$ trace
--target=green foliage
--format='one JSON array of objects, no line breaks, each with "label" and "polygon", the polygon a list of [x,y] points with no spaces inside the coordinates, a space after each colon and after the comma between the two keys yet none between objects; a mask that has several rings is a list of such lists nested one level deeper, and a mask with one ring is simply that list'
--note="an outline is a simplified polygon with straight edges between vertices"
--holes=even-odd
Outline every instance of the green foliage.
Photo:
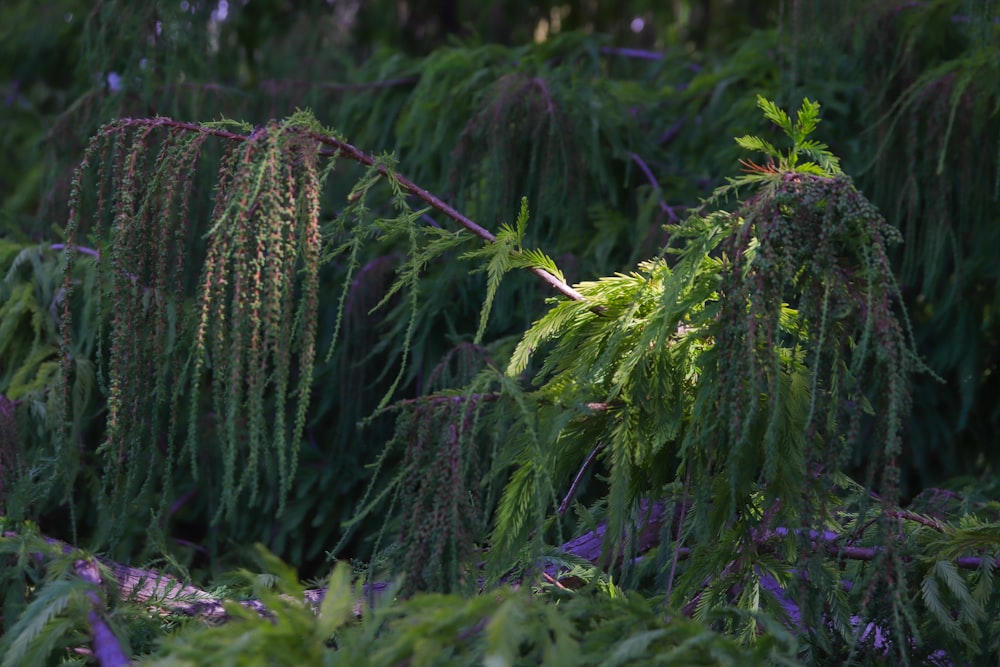
[{"label": "green foliage", "polygon": [[[496,426],[491,433],[476,438],[480,425],[492,423],[496,413],[489,396],[470,388],[466,392],[421,399],[398,408],[397,430],[378,463],[383,464],[386,454],[401,450],[403,458],[398,470],[382,492],[368,504],[362,503],[362,510],[349,527],[383,506],[383,499],[390,494],[389,514],[400,518],[384,522],[383,529],[398,541],[391,557],[393,570],[406,572],[406,590],[474,590],[478,585],[472,575],[475,544],[483,532],[491,505],[489,489],[480,484],[490,454],[504,434],[504,429]],[[383,546],[384,533],[380,533],[376,548]],[[484,376],[477,389],[489,383],[489,378]]]},{"label": "green foliage", "polygon": [[[644,518],[642,501],[680,483],[681,520],[659,545],[664,554],[686,552],[685,563],[670,565],[669,585],[677,611],[691,607],[700,620],[729,606],[786,615],[789,596],[798,608],[823,609],[828,586],[839,587],[841,577],[831,563],[821,563],[805,535],[797,537],[786,526],[837,526],[833,541],[854,531],[887,552],[876,568],[860,568],[851,575],[854,590],[887,590],[906,577],[897,542],[903,539],[891,512],[898,499],[898,462],[904,421],[909,409],[909,374],[923,368],[915,354],[886,251],[899,238],[846,176],[784,156],[772,169],[720,188],[716,196],[755,187],[734,212],[698,213],[673,228],[668,258],[645,261],[633,272],[575,286],[584,299],[558,303],[526,333],[511,356],[506,375],[511,379],[528,371],[534,355],[545,353],[531,379],[538,388],[525,393],[506,384],[496,409],[514,409],[498,421],[515,425],[494,460],[513,469],[498,504],[486,563],[494,581],[519,561],[528,573],[540,561],[547,534],[558,544],[557,492],[597,442],[604,474],[591,479],[592,509],[606,520],[604,559],[632,558]],[[894,636],[916,634],[910,594],[888,596],[884,609],[867,595],[837,602],[840,633],[815,630],[815,651],[829,651],[839,641],[859,649],[860,636],[851,629],[849,604],[883,619]],[[807,135],[816,124],[818,106],[806,102],[795,126],[775,105],[761,102],[765,114],[783,127],[798,149],[805,146],[830,170],[837,161]],[[862,437],[881,446],[869,448],[869,480],[879,488],[880,502],[846,493],[840,472]],[[726,626],[747,642],[755,638],[758,621],[746,616]],[[908,647],[870,644],[865,651],[891,651],[906,661]],[[795,569],[809,570],[819,585],[795,584]],[[970,619],[983,616],[970,606]]]},{"label": "green foliage", "polygon": [[542,268],[563,282],[564,278],[553,260],[540,251],[522,248],[528,220],[528,197],[523,197],[515,228],[505,223],[500,226],[495,242],[464,254],[462,259],[473,259],[486,260],[487,288],[480,317],[480,323],[474,341],[477,344],[481,343],[500,282],[505,274],[515,268]]},{"label": "green foliage", "polygon": [[591,591],[548,598],[505,588],[469,598],[451,595],[421,594],[402,602],[385,602],[359,620],[351,617],[358,591],[350,584],[346,566],[336,566],[317,614],[313,612],[290,568],[265,555],[269,577],[248,575],[267,611],[263,615],[234,603],[226,603],[233,620],[219,627],[193,627],[162,644],[160,656],[145,663],[153,665],[199,665],[223,663],[235,665],[409,665],[598,665],[647,664],[734,665],[794,664],[795,642],[789,634],[762,618],[770,631],[749,649],[697,622],[685,619],[665,621],[652,604],[637,595]]},{"label": "green foliage", "polygon": [[230,618],[227,623],[218,627],[192,626],[187,632],[163,642],[158,655],[144,663],[163,667],[203,665],[212,662],[233,665],[313,665],[330,664],[330,657],[336,655],[330,649],[351,621],[357,592],[351,583],[349,567],[340,563],[330,575],[323,600],[315,611],[303,595],[303,590],[294,570],[259,547],[256,554],[266,568],[264,575],[245,571],[241,574],[251,587],[259,605],[249,608],[233,601],[225,603]]},{"label": "green foliage", "polygon": [[48,584],[32,602],[5,636],[14,640],[3,646],[4,660],[1,664],[6,667],[24,664],[45,664],[50,656],[58,650],[81,644],[83,639],[80,632],[82,628],[81,618],[87,602],[86,593],[89,587],[78,580],[72,581],[64,580]]},{"label": "green foliage", "polygon": [[[320,247],[318,194],[323,178],[315,144],[302,142],[300,127],[312,127],[298,115],[283,126],[274,125],[251,136],[240,150],[230,150],[220,164],[219,184],[197,304],[185,300],[187,284],[185,259],[200,231],[188,223],[192,180],[207,133],[155,120],[149,122],[127,121],[105,127],[91,143],[75,180],[67,236],[65,292],[72,296],[73,253],[85,232],[96,237],[102,255],[96,297],[99,311],[110,315],[110,327],[99,339],[108,356],[99,372],[107,387],[108,435],[98,452],[106,460],[105,490],[113,516],[123,516],[129,503],[150,492],[153,468],[141,470],[127,462],[160,457],[151,447],[164,439],[167,488],[178,453],[175,441],[182,413],[188,415],[187,447],[194,467],[199,419],[200,386],[206,367],[212,368],[215,428],[221,435],[224,491],[218,513],[231,512],[238,495],[247,489],[251,506],[256,499],[262,457],[278,474],[280,499],[287,496],[296,465],[298,442],[304,427],[314,355],[318,258]],[[97,161],[94,221],[86,228],[81,189],[91,161]],[[66,299],[62,314],[64,354],[68,357],[73,314]],[[286,427],[284,403],[293,390],[299,395],[290,430]],[[290,384],[291,353],[298,353],[298,385]],[[269,419],[265,402],[273,387],[275,405]],[[69,367],[64,367],[64,383],[73,382]],[[114,202],[109,213],[103,209],[104,197]],[[150,159],[163,128],[154,162]]]},{"label": "green foliage", "polygon": [[59,368],[56,324],[46,308],[55,305],[57,285],[52,278],[55,255],[43,248],[3,242],[4,265],[10,267],[0,287],[3,302],[0,306],[0,352],[6,360],[0,371],[0,392],[15,402],[30,396],[44,405],[45,399],[43,389],[51,383]]},{"label": "green foliage", "polygon": [[[565,590],[539,594],[502,588],[474,597],[422,593],[402,602],[382,596],[374,608],[369,608],[360,587],[351,581],[350,568],[342,563],[333,568],[320,598],[305,592],[294,570],[258,545],[254,552],[263,571],[241,570],[238,577],[255,598],[249,601],[226,600],[227,622],[219,624],[160,624],[160,632],[170,631],[142,664],[191,666],[223,663],[235,665],[397,665],[401,662],[436,665],[506,665],[691,664],[695,665],[760,664],[794,664],[795,641],[787,632],[764,617],[757,617],[765,631],[753,647],[745,647],[700,622],[682,618],[665,620],[655,604],[633,593],[624,593],[614,587],[594,587],[575,593]],[[53,656],[80,644],[87,629],[91,585],[66,574],[77,554],[65,554],[33,536],[2,540],[3,552],[37,557],[43,553],[47,574],[18,623],[5,634],[4,664],[48,664]],[[129,630],[138,631],[158,609],[143,609],[133,603],[116,604],[114,614]],[[741,614],[731,611],[711,617],[713,622]]]},{"label": "green foliage", "polygon": [[[995,448],[976,445],[981,434],[995,431],[1000,418],[994,399],[997,375],[988,369],[997,344],[997,269],[992,249],[996,247],[1000,196],[1000,58],[997,54],[998,25],[996,7],[982,5],[977,12],[960,2],[942,0],[893,22],[875,14],[860,25],[865,45],[860,53],[872,66],[861,71],[869,83],[877,70],[886,72],[876,85],[866,84],[874,96],[873,103],[862,108],[866,149],[855,162],[860,181],[906,241],[893,259],[908,305],[913,313],[918,346],[931,368],[948,381],[949,391],[925,379],[916,382],[911,465],[922,480],[935,480],[954,473],[974,474],[968,464],[979,456],[996,471]],[[878,33],[883,39],[871,40],[864,36]],[[955,20],[968,12],[968,20]]]},{"label": "green foliage", "polygon": [[[720,531],[734,511],[741,515],[763,481],[772,503],[784,498],[810,496],[809,484],[837,470],[858,432],[863,406],[883,418],[878,441],[886,443],[886,457],[873,459],[875,466],[892,459],[898,450],[902,419],[908,408],[906,375],[914,364],[904,325],[890,305],[897,296],[884,249],[895,234],[846,179],[801,173],[790,158],[766,174],[754,174],[719,190],[719,196],[740,185],[760,188],[736,213],[714,212],[672,229],[675,263],[655,260],[640,264],[640,272],[577,286],[586,301],[560,303],[532,327],[513,353],[507,374],[516,375],[526,369],[531,353],[548,340],[555,341],[535,377],[539,399],[566,406],[602,405],[597,414],[576,413],[589,424],[585,430],[574,424],[559,436],[560,453],[581,462],[589,442],[602,441],[609,474],[609,535],[619,535],[636,498],[673,479],[675,470],[704,495],[696,498],[696,507],[714,507],[712,524]],[[773,104],[761,103],[766,114],[782,123],[796,145],[810,144],[802,127],[814,127],[816,106],[805,104],[797,128]],[[783,510],[768,519],[798,523],[802,518],[779,502]],[[506,526],[523,524],[502,512],[496,524],[501,544]],[[513,484],[508,493],[520,497],[526,490]],[[825,466],[819,477],[809,466]],[[892,482],[882,491],[892,498]]]},{"label": "green foliage", "polygon": [[[74,438],[78,438],[90,422],[98,389],[92,358],[96,341],[92,327],[98,316],[92,302],[82,304],[77,314],[86,324],[72,342],[70,363],[75,377],[62,404],[57,393],[51,391],[61,375],[59,321],[59,311],[66,303],[59,252],[61,245],[19,243],[4,239],[0,243],[0,265],[7,268],[0,285],[0,423],[0,462],[3,474],[0,483],[0,501],[7,519],[20,520],[33,517],[36,506],[55,499],[59,503],[68,502],[72,518],[72,495],[69,488],[79,467],[79,451],[60,445],[58,419],[65,407],[66,424]],[[96,274],[92,257],[85,255],[71,275],[72,282],[89,290],[95,286]]]},{"label": "green foliage", "polygon": [[[531,202],[532,224],[527,231],[527,246],[542,246],[546,253],[560,261],[563,253],[572,253],[580,271],[588,270],[594,261],[577,247],[582,229],[588,228],[588,209],[594,202],[624,210],[633,208],[633,194],[627,189],[638,183],[637,171],[628,153],[639,152],[648,160],[661,160],[666,154],[645,139],[669,124],[656,114],[656,89],[642,72],[609,76],[608,64],[597,49],[604,39],[584,40],[578,34],[568,34],[545,43],[506,48],[494,44],[445,47],[417,62],[397,56],[380,63],[377,77],[395,82],[419,75],[413,85],[370,88],[336,106],[341,127],[368,127],[368,133],[354,133],[355,140],[371,146],[393,146],[399,151],[400,168],[420,184],[438,184],[439,191],[448,193],[448,201],[474,219],[491,222],[516,219],[523,196]],[[500,309],[516,314],[518,306],[507,301],[530,301],[537,292],[519,285],[513,296],[500,295]],[[641,241],[644,229],[617,229],[618,250]],[[383,110],[394,120],[376,124],[368,122],[373,109]],[[439,113],[442,90],[448,90],[448,114]]]},{"label": "green foliage", "polygon": [[[730,184],[735,188],[746,185],[757,186],[767,183],[771,185],[771,191],[777,184],[776,177],[791,172],[831,178],[842,173],[839,164],[839,159],[830,152],[827,145],[807,138],[815,129],[820,120],[819,113],[820,105],[805,98],[793,124],[787,113],[773,102],[758,95],[757,104],[766,118],[779,127],[794,144],[787,153],[783,153],[761,137],[747,135],[736,138],[737,144],[746,149],[765,153],[770,161],[764,168],[751,162],[745,163],[750,174],[739,179],[731,179]],[[811,161],[799,162],[800,156],[809,157]]]},{"label": "green foliage", "polygon": [[[797,632],[781,651],[813,663],[937,661],[996,662],[995,509],[964,500],[926,515],[899,507],[921,484],[961,469],[989,480],[995,457],[996,261],[998,25],[994,10],[981,3],[771,3],[772,17],[749,3],[688,2],[595,9],[577,1],[530,8],[519,0],[496,2],[471,23],[482,35],[549,34],[544,42],[508,48],[468,35],[437,50],[467,6],[411,2],[398,22],[381,20],[400,3],[367,2],[354,21],[340,4],[251,3],[218,20],[210,3],[87,6],[67,0],[36,14],[13,2],[0,10],[3,139],[0,263],[0,504],[14,522],[33,516],[81,543],[219,567],[257,539],[301,565],[338,541],[350,555],[385,551],[408,588],[471,592],[482,586],[581,566],[579,555],[557,553],[570,534],[600,533],[605,547],[584,578],[607,566],[623,589],[666,592],[665,601],[625,593],[666,626],[646,625],[642,614],[611,612],[618,588],[585,609],[580,595],[549,610],[519,593],[491,606],[481,598],[416,597],[399,611],[395,660],[536,661],[595,637],[583,654],[613,663],[670,657],[698,662],[700,646],[716,660],[776,645],[771,613]],[[83,638],[77,582],[11,586],[3,616],[17,646],[40,660]],[[313,659],[367,658],[383,624],[337,625],[338,649],[312,641]],[[306,111],[268,123],[307,103],[373,148],[401,148],[400,156],[353,154]],[[731,172],[739,149],[763,154],[701,207],[681,212]],[[403,172],[470,215],[498,228],[445,229],[465,216],[411,188]],[[397,29],[422,38],[405,55],[374,44]],[[543,311],[537,286],[524,267],[570,298]],[[72,208],[62,266],[51,229]],[[747,11],[769,27],[745,37],[736,17]],[[200,127],[166,120],[166,115],[223,119]],[[132,637],[142,636],[141,611],[128,607]],[[819,117],[822,98],[827,146],[812,139]],[[626,24],[636,16],[648,27],[634,36]],[[570,30],[606,27],[616,38]],[[152,118],[97,127],[106,118]],[[578,630],[599,617],[606,632]],[[277,576],[295,597],[294,574]],[[85,161],[73,184],[68,165]]]},{"label": "green foliage", "polygon": [[[955,524],[935,522],[938,531],[925,526],[915,532],[914,538],[923,550],[920,559],[923,575],[920,585],[921,601],[929,614],[922,624],[922,632],[927,633],[942,628],[947,638],[947,648],[955,654],[994,655],[1000,650],[1000,644],[996,640],[998,601],[994,591],[994,572],[1000,552],[1000,531],[995,520],[987,520],[979,512],[963,515]],[[964,572],[956,565],[971,554],[982,555],[977,561],[966,561]]]},{"label": "green foliage", "polygon": [[[88,642],[88,615],[95,614],[93,606],[98,597],[95,586],[72,573],[74,558],[85,557],[80,553],[64,554],[58,545],[48,543],[39,536],[36,527],[26,525],[22,536],[0,535],[0,557],[4,562],[4,574],[1,580],[4,617],[11,619],[0,642],[3,667],[53,664],[53,656],[60,654],[67,655],[67,649],[80,647]],[[44,559],[48,561],[43,568],[37,565]]]}]

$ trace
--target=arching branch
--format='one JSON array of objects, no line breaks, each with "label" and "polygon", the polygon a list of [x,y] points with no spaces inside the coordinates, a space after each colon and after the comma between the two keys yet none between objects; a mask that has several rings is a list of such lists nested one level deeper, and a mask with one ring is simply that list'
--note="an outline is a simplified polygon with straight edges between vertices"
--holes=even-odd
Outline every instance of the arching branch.
[{"label": "arching branch", "polygon": [[[495,235],[432,193],[421,187],[403,175],[395,174],[394,178],[404,189],[454,221],[487,243],[495,243],[497,239]],[[165,118],[131,118],[120,120],[108,126],[108,131],[125,127],[165,127],[207,134],[233,141],[246,141],[252,136],[217,128]],[[389,175],[388,168],[377,162],[374,157],[351,144],[336,137],[309,131],[309,137],[332,149],[322,153],[330,157],[345,157],[365,166],[374,168],[385,177]],[[551,287],[564,296],[575,301],[585,301],[585,297],[564,281],[545,270],[537,267],[529,269]]]}]

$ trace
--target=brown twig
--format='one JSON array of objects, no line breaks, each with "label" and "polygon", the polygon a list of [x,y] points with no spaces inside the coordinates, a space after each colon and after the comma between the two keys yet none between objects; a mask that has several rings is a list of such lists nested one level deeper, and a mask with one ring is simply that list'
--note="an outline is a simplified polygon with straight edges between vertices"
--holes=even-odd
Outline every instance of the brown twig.
[{"label": "brown twig", "polygon": [[557,510],[557,514],[561,516],[565,514],[582,481],[584,474],[590,467],[598,454],[604,446],[604,442],[598,442],[597,444],[585,459],[577,473],[567,493]]},{"label": "brown twig", "polygon": [[[652,187],[658,191],[660,188],[659,183],[652,171],[643,158],[634,152],[630,152],[629,156],[637,165],[646,177]],[[660,196],[659,205],[662,211],[666,214],[672,222],[679,222],[679,218],[676,214],[673,207],[669,205]]]}]

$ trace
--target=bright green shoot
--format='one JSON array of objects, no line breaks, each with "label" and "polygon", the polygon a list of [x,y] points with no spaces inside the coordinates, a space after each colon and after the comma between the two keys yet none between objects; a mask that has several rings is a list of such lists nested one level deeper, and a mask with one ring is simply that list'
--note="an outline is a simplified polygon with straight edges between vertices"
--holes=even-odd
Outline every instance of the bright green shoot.
[{"label": "bright green shoot", "polygon": [[818,125],[820,104],[805,97],[793,123],[790,115],[773,102],[757,95],[757,105],[767,118],[781,129],[792,142],[792,148],[785,153],[768,141],[758,136],[747,135],[734,139],[743,148],[764,153],[767,157],[766,163],[761,165],[749,160],[741,160],[747,174],[736,179],[731,179],[729,184],[715,194],[725,194],[730,188],[738,188],[745,185],[772,186],[784,175],[790,173],[799,173],[825,177],[831,177],[842,174],[838,159],[825,144],[808,138]]}]

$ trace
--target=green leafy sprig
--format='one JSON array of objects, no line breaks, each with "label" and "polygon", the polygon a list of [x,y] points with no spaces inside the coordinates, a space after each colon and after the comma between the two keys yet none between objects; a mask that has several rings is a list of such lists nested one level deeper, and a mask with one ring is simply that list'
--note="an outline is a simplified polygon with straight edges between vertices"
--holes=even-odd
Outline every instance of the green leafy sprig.
[{"label": "green leafy sprig", "polygon": [[818,127],[820,104],[804,98],[794,122],[786,111],[777,106],[774,102],[758,95],[757,105],[767,119],[779,127],[792,142],[791,148],[784,152],[761,136],[745,135],[735,139],[739,146],[748,150],[764,153],[767,159],[764,164],[758,164],[750,160],[740,160],[747,174],[739,177],[727,179],[728,184],[715,191],[716,198],[745,186],[766,187],[772,193],[782,177],[790,173],[807,174],[828,178],[843,174],[838,157],[831,152],[826,144],[807,138]]}]

